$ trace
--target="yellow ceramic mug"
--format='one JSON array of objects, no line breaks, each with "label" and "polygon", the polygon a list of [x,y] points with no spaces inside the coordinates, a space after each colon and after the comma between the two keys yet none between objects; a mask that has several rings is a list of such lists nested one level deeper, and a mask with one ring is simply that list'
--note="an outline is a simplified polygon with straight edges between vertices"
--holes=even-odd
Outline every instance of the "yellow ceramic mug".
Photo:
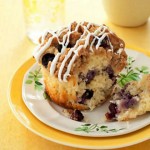
[{"label": "yellow ceramic mug", "polygon": [[139,26],[143,24],[147,21],[149,16],[150,16],[150,0],[103,0],[104,9],[105,9],[107,15],[109,20],[115,24],[122,26],[132,27]]}]

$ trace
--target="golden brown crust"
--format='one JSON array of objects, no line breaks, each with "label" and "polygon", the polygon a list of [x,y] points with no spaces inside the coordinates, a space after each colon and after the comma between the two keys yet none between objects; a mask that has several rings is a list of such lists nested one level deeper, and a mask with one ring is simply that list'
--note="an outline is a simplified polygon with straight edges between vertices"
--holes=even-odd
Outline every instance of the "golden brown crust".
[{"label": "golden brown crust", "polygon": [[[54,102],[66,108],[76,109],[81,110],[89,109],[90,108],[86,105],[81,104],[77,102],[78,100],[77,96],[76,98],[76,92],[74,91],[78,91],[78,86],[77,81],[79,80],[75,78],[77,77],[72,75],[70,78],[69,78],[67,83],[65,82],[60,82],[56,76],[50,76],[49,71],[42,65],[41,65],[43,76],[44,77],[45,89],[48,94]],[[94,51],[91,55],[103,58],[104,59],[107,61],[106,66],[108,65],[108,64],[112,58],[112,54],[107,53],[105,49],[101,47],[100,47],[98,51]],[[89,57],[88,57],[84,59],[83,60],[79,59],[76,60],[75,65],[75,69],[73,70],[73,74],[75,74],[80,71],[85,70],[86,67],[87,66],[82,64],[89,64]],[[108,96],[109,95],[106,95],[106,99],[103,100],[98,104],[103,103],[107,100]],[[111,91],[112,86],[109,90]]]},{"label": "golden brown crust", "polygon": [[[122,40],[114,33],[113,33],[108,30],[106,30],[105,33],[108,33],[108,38],[109,36],[110,41],[112,44],[114,49],[113,50],[111,54],[112,56],[111,64],[115,72],[119,72],[123,69],[126,64],[126,62],[127,56],[124,50],[125,45],[123,40]],[[70,49],[74,46],[76,42],[80,37],[83,34],[84,30],[82,26],[78,29],[78,31],[74,31],[75,29],[75,28],[77,24],[75,21],[71,26],[71,30],[72,32],[73,30],[74,32],[70,34],[69,41],[70,41],[69,44],[70,47],[66,48],[69,49],[64,53],[61,54],[59,58],[56,66],[57,66],[55,70],[55,76],[57,76],[62,62],[65,58],[65,56],[69,53]],[[83,48],[78,52],[79,56],[87,56],[88,58],[88,53],[90,52],[89,47],[90,49],[89,45],[87,48]],[[63,41],[63,36],[67,34],[69,29],[65,28],[59,33],[61,33],[59,37],[58,35],[58,39],[61,41]],[[51,43],[50,47],[54,46],[55,47],[57,52],[59,51],[57,49],[59,44],[57,38],[54,38]],[[93,32],[98,29],[99,26],[94,24],[90,26],[88,30],[89,32]],[[45,44],[52,35],[51,33],[48,33],[46,37],[45,38],[44,44],[42,46],[46,45]],[[78,45],[84,45],[85,43],[85,38],[87,35],[86,33],[85,35],[79,43]],[[70,57],[70,58],[65,64],[64,68],[63,73],[65,72],[69,62],[72,57]],[[90,38],[89,43],[91,43],[94,37],[94,36],[91,35]],[[98,50],[95,49],[95,45],[93,45],[93,49],[96,51],[102,50],[101,49],[100,46]],[[109,54],[110,55],[109,51],[111,50],[106,48],[105,47],[105,52],[106,50]],[[83,25],[87,26],[88,22],[85,22]],[[119,50],[122,49],[122,50],[120,53]],[[45,51],[46,52],[48,49]],[[55,52],[50,52],[53,53]]]},{"label": "golden brown crust", "polygon": [[77,109],[81,110],[90,109],[87,106],[82,104],[76,103],[77,100],[75,91],[67,88],[65,88],[70,86],[73,88],[71,89],[76,89],[72,87],[75,87],[76,86],[76,82],[75,79],[71,78],[70,77],[70,81],[66,85],[65,82],[63,86],[61,86],[59,80],[54,76],[49,77],[49,72],[44,68],[46,67],[41,66],[44,80],[45,85],[45,89],[48,95],[50,95],[50,97],[53,101],[59,105],[60,105],[66,108]]},{"label": "golden brown crust", "polygon": [[[39,64],[41,65],[43,76],[44,78],[45,88],[48,94],[54,102],[62,106],[67,108],[83,110],[88,109],[92,109],[98,105],[98,104],[102,103],[107,100],[108,93],[105,92],[112,90],[113,80],[109,78],[109,76],[106,72],[102,73],[108,66],[113,70],[114,75],[117,75],[126,65],[127,56],[124,50],[125,44],[117,35],[112,32],[104,25],[102,27],[94,24],[89,24],[88,22],[84,22],[81,26],[75,22],[73,22],[70,28],[65,27],[61,30],[56,31],[54,34],[48,32],[44,38],[43,37],[39,39],[41,45],[39,51],[46,45],[46,49],[44,51],[41,55],[39,60]],[[95,82],[101,82],[98,80],[105,80],[100,84],[100,88],[97,84],[97,88],[94,88],[94,80],[92,83],[92,90],[102,98],[95,100],[96,94],[93,97],[93,102],[94,100],[98,103],[88,102],[91,104],[87,104],[78,103],[78,100],[83,96],[81,96],[86,88],[91,89],[90,84],[86,84],[84,83],[80,85],[79,81],[78,76],[80,72],[84,72],[86,77],[88,70],[95,69],[99,69],[100,77],[95,79]],[[49,61],[46,68],[42,64],[42,60],[43,56],[48,53],[56,55],[60,54],[57,61],[55,66],[53,75],[50,74],[50,69],[52,66],[53,61]],[[67,71],[69,64],[72,60],[76,56],[72,65],[68,76],[67,77],[67,82],[61,81],[60,82],[60,78],[62,79]],[[65,48],[65,52],[59,52],[62,50],[62,46],[60,43],[66,44],[68,39],[69,41]],[[105,34],[107,35],[99,45],[99,39]],[[97,31],[100,36],[94,34]],[[61,77],[59,74],[61,69],[62,69],[61,73]],[[49,46],[46,44],[51,41]],[[64,63],[63,70],[62,67],[62,63]],[[65,36],[68,37],[65,41]],[[74,52],[78,49],[77,55],[76,52]],[[66,56],[70,56],[67,58],[66,60]],[[92,42],[94,44],[91,46]],[[97,29],[101,28],[101,30]],[[79,49],[77,48],[82,47]]]}]

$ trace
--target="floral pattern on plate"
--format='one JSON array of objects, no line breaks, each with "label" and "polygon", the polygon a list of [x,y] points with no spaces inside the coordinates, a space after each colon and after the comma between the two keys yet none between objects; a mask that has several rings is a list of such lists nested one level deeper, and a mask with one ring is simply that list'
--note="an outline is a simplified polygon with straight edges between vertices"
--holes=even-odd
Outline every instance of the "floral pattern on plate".
[{"label": "floral pattern on plate", "polygon": [[[137,130],[146,126],[150,124],[150,116],[148,113],[135,119],[129,121],[119,122],[106,122],[104,117],[106,112],[108,108],[108,104],[107,102],[103,105],[99,107],[92,111],[83,111],[85,118],[84,122],[78,122],[70,119],[66,117],[64,113],[63,108],[53,103],[45,92],[44,89],[43,79],[38,64],[34,64],[27,72],[24,77],[22,89],[23,100],[30,111],[41,121],[47,125],[59,130],[69,133],[82,136],[98,137],[102,137],[115,136],[129,133]],[[142,54],[133,51],[127,50],[128,56],[129,54],[128,61],[128,65],[118,77],[117,81],[120,86],[124,86],[127,83],[133,80],[139,80],[141,75],[149,73],[149,69],[148,67],[150,60],[150,58]]]}]

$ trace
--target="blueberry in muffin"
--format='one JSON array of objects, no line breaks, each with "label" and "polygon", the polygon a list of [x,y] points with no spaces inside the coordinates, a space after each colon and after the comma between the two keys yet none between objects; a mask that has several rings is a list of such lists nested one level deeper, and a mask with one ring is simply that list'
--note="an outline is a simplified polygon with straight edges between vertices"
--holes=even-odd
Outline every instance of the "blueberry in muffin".
[{"label": "blueberry in muffin", "polygon": [[144,75],[140,81],[132,81],[128,83],[123,87],[122,88],[117,85],[114,89],[112,96],[112,98],[109,105],[109,110],[106,114],[107,121],[108,120],[113,120],[124,121],[135,118],[138,116],[145,114],[145,113],[150,111],[150,74],[146,75]]},{"label": "blueberry in muffin", "polygon": [[41,67],[45,85],[45,89],[47,93],[55,103],[62,106],[66,108],[81,110],[89,109],[92,110],[99,105],[105,102],[110,96],[113,87],[116,83],[116,78],[117,76],[127,64],[127,57],[126,53],[124,49],[125,45],[123,41],[105,25],[97,25],[93,23],[85,22],[73,22],[68,26],[56,31],[48,31],[44,33],[39,40],[39,46],[35,50],[33,54],[35,58]]}]

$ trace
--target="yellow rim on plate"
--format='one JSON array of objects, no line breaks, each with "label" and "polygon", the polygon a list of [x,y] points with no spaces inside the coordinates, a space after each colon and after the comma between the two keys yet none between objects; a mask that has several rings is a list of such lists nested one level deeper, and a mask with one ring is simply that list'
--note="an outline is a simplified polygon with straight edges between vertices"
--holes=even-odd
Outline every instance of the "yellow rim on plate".
[{"label": "yellow rim on plate", "polygon": [[89,137],[83,137],[70,134],[54,129],[48,126],[41,122],[35,117],[32,114],[25,105],[22,99],[22,82],[24,75],[29,68],[35,63],[35,59],[31,58],[23,64],[16,72],[11,80],[8,92],[9,100],[9,104],[13,112],[16,117],[23,125],[36,134],[48,140],[61,144],[69,146],[81,148],[96,149],[110,149],[123,147],[131,145],[150,139],[150,126],[148,126],[135,132],[129,134],[113,137],[95,137],[97,138]]}]

